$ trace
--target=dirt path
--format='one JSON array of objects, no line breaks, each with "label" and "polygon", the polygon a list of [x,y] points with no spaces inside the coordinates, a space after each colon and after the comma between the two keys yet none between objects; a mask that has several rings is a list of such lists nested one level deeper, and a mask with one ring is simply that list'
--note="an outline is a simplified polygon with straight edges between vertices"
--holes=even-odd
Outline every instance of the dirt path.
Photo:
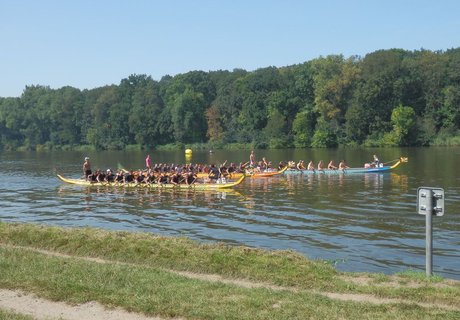
[{"label": "dirt path", "polygon": [[148,317],[141,314],[130,313],[119,308],[115,309],[108,309],[96,302],[92,302],[74,306],[61,302],[55,302],[39,298],[33,295],[17,291],[0,289],[0,309],[13,311],[20,314],[28,315],[40,320],[60,319],[71,320],[91,319],[104,320],[160,320],[163,318],[153,317]]},{"label": "dirt path", "polygon": [[[116,320],[121,319],[126,320],[163,319],[156,317],[149,317],[139,314],[129,313],[121,309],[108,309],[96,302],[87,303],[82,305],[72,306],[62,302],[54,302],[39,298],[29,294],[16,291],[0,289],[0,308],[9,309],[21,314],[31,315],[38,319],[62,319],[71,320],[75,319]],[[401,303],[412,304],[427,308],[438,308],[446,310],[460,311],[460,306],[456,306],[416,302],[408,300],[383,298],[364,294],[350,294],[327,292],[309,291],[309,292],[322,295],[332,299],[347,301],[362,302],[375,304],[379,305]],[[173,270],[164,270],[166,271],[186,277],[205,281],[218,282],[234,285],[246,288],[267,288],[273,290],[284,290],[294,292],[302,292],[299,289],[277,286],[265,283],[255,282],[245,280],[229,279],[223,277],[219,275],[199,274],[188,272],[181,272]],[[0,246],[32,251],[47,255],[68,258],[77,258],[98,263],[115,263],[125,265],[136,265],[131,263],[117,262],[95,258],[74,256],[65,254],[28,247],[14,246],[0,244]]]}]

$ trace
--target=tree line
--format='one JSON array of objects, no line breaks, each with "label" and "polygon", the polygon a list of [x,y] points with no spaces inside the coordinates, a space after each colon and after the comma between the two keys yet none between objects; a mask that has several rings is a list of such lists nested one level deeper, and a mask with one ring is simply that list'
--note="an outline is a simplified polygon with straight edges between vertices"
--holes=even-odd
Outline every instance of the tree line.
[{"label": "tree line", "polygon": [[133,75],[121,80],[120,84],[101,87],[89,90],[81,90],[69,86],[56,89],[38,85],[26,86],[21,96],[13,98],[0,98],[0,146],[3,150],[70,149],[80,146],[90,146],[97,149],[123,149],[130,145],[136,145],[142,148],[204,144],[215,148],[232,146],[260,148],[363,146],[420,146],[438,144],[460,144],[460,48],[441,51],[392,49],[375,51],[363,57],[335,55],[317,58],[304,63],[285,67],[268,67],[249,72],[241,69],[230,71],[193,71],[172,77],[167,75],[156,81],[146,75]]}]

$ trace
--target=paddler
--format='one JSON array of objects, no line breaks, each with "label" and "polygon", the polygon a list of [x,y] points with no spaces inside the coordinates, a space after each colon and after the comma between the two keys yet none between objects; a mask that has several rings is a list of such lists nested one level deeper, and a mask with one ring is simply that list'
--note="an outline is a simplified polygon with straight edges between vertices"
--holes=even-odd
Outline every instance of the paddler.
[{"label": "paddler", "polygon": [[214,165],[216,164],[211,164],[211,168],[210,166],[208,177],[211,181],[211,182],[215,182],[216,180],[220,178],[220,174],[219,169]]},{"label": "paddler", "polygon": [[341,160],[339,164],[339,170],[343,170],[349,168],[346,164],[345,160]]},{"label": "paddler", "polygon": [[320,170],[324,170],[324,165],[323,160],[320,160],[318,163],[317,169]]},{"label": "paddler", "polygon": [[336,167],[333,160],[330,160],[329,164],[328,162],[328,167],[326,167],[330,170],[337,170],[337,165]]},{"label": "paddler", "polygon": [[301,160],[297,163],[296,168],[299,170],[305,170],[306,168],[304,162],[304,160]]},{"label": "paddler", "polygon": [[197,177],[196,173],[195,173],[191,170],[187,172],[185,181],[187,185],[191,185],[195,183],[197,179]]}]

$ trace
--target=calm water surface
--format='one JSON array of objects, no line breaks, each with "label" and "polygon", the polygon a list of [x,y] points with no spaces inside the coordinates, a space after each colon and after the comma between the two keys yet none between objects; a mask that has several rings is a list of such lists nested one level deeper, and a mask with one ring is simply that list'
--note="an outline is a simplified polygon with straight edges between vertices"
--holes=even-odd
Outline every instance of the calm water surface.
[{"label": "calm water surface", "polygon": [[[288,176],[260,179],[248,179],[233,191],[226,192],[180,191],[139,191],[105,188],[87,188],[62,184],[55,176],[56,171],[72,178],[80,177],[83,158],[90,155],[93,168],[115,168],[120,164],[128,168],[142,168],[146,152],[48,152],[42,153],[6,152],[0,153],[0,220],[10,222],[23,222],[65,226],[88,226],[108,229],[150,232],[164,235],[185,236],[201,241],[221,241],[234,245],[240,244],[269,249],[293,249],[311,258],[332,260],[340,270],[392,273],[412,269],[423,271],[425,267],[425,217],[416,213],[416,191],[421,185],[445,188],[447,210],[444,216],[433,218],[434,272],[448,278],[460,279],[460,181],[459,168],[460,148],[451,148],[298,150],[256,150],[257,158],[264,156],[275,162],[286,160],[313,160],[346,159],[350,166],[360,166],[377,153],[382,161],[390,161],[402,155],[409,157],[409,161],[392,172],[383,174]],[[249,151],[217,151],[213,152],[194,152],[191,162],[220,163],[227,159],[235,162],[248,161]],[[154,162],[181,163],[185,161],[183,152],[151,152]]]}]

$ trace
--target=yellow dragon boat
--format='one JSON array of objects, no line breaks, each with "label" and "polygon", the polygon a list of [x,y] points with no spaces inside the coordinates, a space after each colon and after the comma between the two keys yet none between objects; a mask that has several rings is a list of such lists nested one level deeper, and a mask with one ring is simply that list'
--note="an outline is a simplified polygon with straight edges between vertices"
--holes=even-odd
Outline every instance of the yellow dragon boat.
[{"label": "yellow dragon boat", "polygon": [[[226,176],[226,178],[231,180],[234,179],[239,179],[244,175],[245,175],[250,178],[267,177],[269,177],[282,174],[284,172],[289,168],[285,167],[283,169],[276,171],[266,171],[258,172],[251,169],[249,169],[244,173],[238,172],[234,172]],[[198,179],[199,178],[206,178],[208,177],[208,173],[201,172],[197,174]]]},{"label": "yellow dragon boat", "polygon": [[246,175],[242,175],[239,179],[233,182],[219,183],[196,183],[188,185],[186,184],[174,184],[170,183],[160,184],[152,183],[154,184],[137,183],[133,182],[129,183],[103,182],[92,182],[82,179],[70,179],[58,174],[57,177],[62,181],[66,183],[83,186],[110,186],[114,187],[135,188],[160,189],[172,189],[195,190],[216,190],[227,189],[232,188],[240,184],[245,179]]},{"label": "yellow dragon boat", "polygon": [[287,170],[287,166],[282,169],[277,171],[270,171],[254,172],[250,173],[252,178],[265,177],[270,177],[282,174],[283,173]]}]

